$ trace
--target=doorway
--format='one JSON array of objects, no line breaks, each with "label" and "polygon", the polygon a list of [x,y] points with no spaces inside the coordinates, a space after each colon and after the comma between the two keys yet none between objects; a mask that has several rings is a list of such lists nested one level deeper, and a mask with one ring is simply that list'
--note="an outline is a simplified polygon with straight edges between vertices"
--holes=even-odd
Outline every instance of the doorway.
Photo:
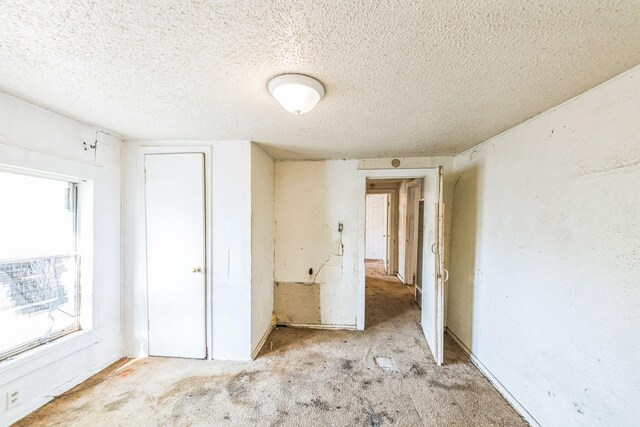
[{"label": "doorway", "polygon": [[367,194],[366,199],[366,259],[383,261],[384,269],[388,274],[388,252],[387,250],[389,234],[388,226],[389,222],[389,194]]},{"label": "doorway", "polygon": [[204,153],[164,153],[160,154],[148,154],[144,156],[147,285],[148,339],[148,353],[152,356],[184,357],[201,359],[207,357],[206,332],[206,303],[205,180]]},{"label": "doorway", "polygon": [[358,256],[358,297],[357,326],[360,331],[365,329],[366,281],[367,196],[372,187],[382,180],[396,180],[400,183],[399,192],[398,227],[390,235],[397,234],[397,271],[392,270],[403,283],[414,286],[416,299],[420,306],[421,328],[437,364],[442,364],[443,358],[444,326],[444,284],[443,245],[444,237],[443,174],[442,167],[429,169],[421,169],[363,170],[359,171],[359,184]]},{"label": "doorway", "polygon": [[418,272],[419,244],[418,238],[419,231],[423,217],[419,213],[419,204],[423,200],[422,187],[422,179],[404,180],[406,188],[406,230],[405,243],[405,264],[404,283],[414,285],[416,285]]}]

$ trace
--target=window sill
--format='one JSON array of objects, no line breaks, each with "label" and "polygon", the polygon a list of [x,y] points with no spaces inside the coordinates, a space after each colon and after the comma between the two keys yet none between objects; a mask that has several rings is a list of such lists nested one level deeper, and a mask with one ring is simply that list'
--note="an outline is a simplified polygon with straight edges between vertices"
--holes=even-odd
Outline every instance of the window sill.
[{"label": "window sill", "polygon": [[35,370],[57,361],[92,345],[96,344],[98,340],[93,330],[81,330],[69,334],[50,342],[24,352],[0,362],[0,386],[9,383]]}]

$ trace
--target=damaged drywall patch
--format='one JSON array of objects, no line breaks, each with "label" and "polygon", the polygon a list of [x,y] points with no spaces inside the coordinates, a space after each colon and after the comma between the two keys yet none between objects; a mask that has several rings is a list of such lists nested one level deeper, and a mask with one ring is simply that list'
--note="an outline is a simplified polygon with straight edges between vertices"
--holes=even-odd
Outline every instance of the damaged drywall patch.
[{"label": "damaged drywall patch", "polygon": [[[305,324],[322,324],[321,307],[321,287],[322,283],[317,282],[318,277],[325,267],[330,267],[339,266],[342,276],[343,266],[344,245],[342,236],[343,226],[342,222],[338,222],[338,231],[340,234],[337,250],[328,254],[328,256],[317,269],[309,268],[309,281],[274,281],[274,311],[278,322],[282,323]],[[335,265],[330,262],[337,257],[341,261]]]},{"label": "damaged drywall patch", "polygon": [[295,285],[308,286],[319,285],[322,283],[307,282],[295,281],[285,282],[281,282],[277,281],[275,282],[274,283],[274,287],[278,288],[276,287],[283,285]]},{"label": "damaged drywall patch", "polygon": [[314,274],[311,267],[308,274],[313,275],[313,277],[310,283],[315,284],[318,276],[325,266],[330,265],[329,263],[333,257],[337,257],[341,259],[340,262],[340,269],[343,270],[343,265],[342,258],[344,254],[344,246],[342,234],[342,227],[343,227],[342,223],[339,223],[339,227],[340,239],[338,251],[330,253],[328,257],[320,266]]},{"label": "damaged drywall patch", "polygon": [[[274,282],[275,310],[279,323],[298,323],[290,319],[312,319],[314,325],[353,325],[355,321],[355,280],[357,272],[355,242],[357,215],[357,161],[296,162],[276,162],[275,210],[277,219]],[[300,313],[299,306],[305,306],[315,312],[307,314]],[[281,302],[286,299],[291,300],[288,308]],[[300,296],[301,300],[294,300],[294,295]],[[320,304],[320,309],[309,302]]]},{"label": "damaged drywall patch", "polygon": [[316,283],[296,282],[275,282],[274,291],[274,311],[278,322],[288,323],[309,324],[321,324],[320,305],[320,300],[321,284]]}]

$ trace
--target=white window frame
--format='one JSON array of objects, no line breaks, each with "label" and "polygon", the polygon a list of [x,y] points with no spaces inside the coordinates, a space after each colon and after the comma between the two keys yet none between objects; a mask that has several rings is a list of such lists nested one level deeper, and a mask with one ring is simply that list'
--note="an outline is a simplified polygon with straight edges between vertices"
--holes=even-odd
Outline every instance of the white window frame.
[{"label": "white window frame", "polygon": [[[13,349],[0,353],[0,374],[5,369],[29,360],[36,356],[56,350],[59,345],[67,344],[73,338],[93,329],[93,315],[94,307],[92,295],[92,269],[93,205],[93,182],[86,179],[45,171],[0,164],[0,172],[60,181],[75,185],[75,210],[74,217],[75,249],[73,253],[65,254],[54,254],[50,256],[76,256],[76,300],[78,311],[75,324],[51,335],[45,340],[33,340]],[[42,349],[46,351],[37,351]]]}]

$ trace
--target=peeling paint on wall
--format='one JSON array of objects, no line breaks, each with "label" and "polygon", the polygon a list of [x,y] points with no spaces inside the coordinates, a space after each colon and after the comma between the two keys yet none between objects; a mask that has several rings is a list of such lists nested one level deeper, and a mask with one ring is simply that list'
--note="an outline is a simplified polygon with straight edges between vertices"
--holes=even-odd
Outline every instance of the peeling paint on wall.
[{"label": "peeling paint on wall", "polygon": [[313,284],[297,282],[276,282],[274,290],[274,309],[278,323],[313,324],[322,324],[321,307],[321,284]]}]

